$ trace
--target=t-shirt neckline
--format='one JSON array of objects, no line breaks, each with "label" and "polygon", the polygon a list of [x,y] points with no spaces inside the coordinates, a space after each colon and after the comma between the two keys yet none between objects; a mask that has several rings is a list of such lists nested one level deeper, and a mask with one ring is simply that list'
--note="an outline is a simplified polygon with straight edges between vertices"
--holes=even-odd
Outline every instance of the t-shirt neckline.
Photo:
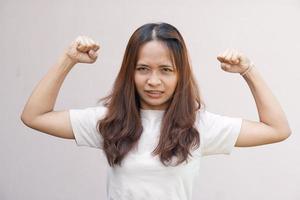
[{"label": "t-shirt neckline", "polygon": [[141,116],[144,117],[148,118],[149,117],[162,117],[164,115],[165,111],[166,110],[158,110],[144,109],[140,109]]}]

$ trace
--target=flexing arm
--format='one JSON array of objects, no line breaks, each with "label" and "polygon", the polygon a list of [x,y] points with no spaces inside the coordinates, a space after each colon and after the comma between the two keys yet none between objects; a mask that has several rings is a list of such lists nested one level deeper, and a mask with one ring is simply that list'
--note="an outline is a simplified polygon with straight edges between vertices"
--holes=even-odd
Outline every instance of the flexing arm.
[{"label": "flexing arm", "polygon": [[71,127],[68,110],[58,111],[53,111],[58,93],[65,78],[72,68],[78,63],[94,63],[97,58],[97,51],[100,47],[94,41],[87,37],[80,36],[72,43],[58,60],[56,64],[51,68],[34,89],[23,110],[21,117],[22,122],[29,127],[51,135],[63,138],[74,139],[74,135]]},{"label": "flexing arm", "polygon": [[[243,119],[241,130],[235,146],[240,147],[245,147],[254,146],[273,143],[278,142],[284,140],[290,136],[291,132],[287,119],[279,103],[259,73],[256,67],[252,66],[248,72],[243,76],[249,87],[255,100],[259,117],[259,122]],[[221,63],[221,66],[223,70],[230,72],[243,74],[243,73],[251,64],[250,60],[244,55],[234,50],[228,50],[219,56],[218,55],[218,59]]]}]

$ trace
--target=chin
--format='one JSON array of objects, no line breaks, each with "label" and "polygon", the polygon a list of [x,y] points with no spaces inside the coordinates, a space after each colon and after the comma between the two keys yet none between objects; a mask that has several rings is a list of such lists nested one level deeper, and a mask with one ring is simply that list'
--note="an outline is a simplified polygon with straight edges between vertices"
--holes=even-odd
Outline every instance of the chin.
[{"label": "chin", "polygon": [[164,109],[165,106],[166,108],[166,101],[160,100],[162,101],[155,101],[157,102],[149,101],[144,101],[144,104],[146,104],[146,106],[152,108],[150,107],[154,107],[154,109]]}]

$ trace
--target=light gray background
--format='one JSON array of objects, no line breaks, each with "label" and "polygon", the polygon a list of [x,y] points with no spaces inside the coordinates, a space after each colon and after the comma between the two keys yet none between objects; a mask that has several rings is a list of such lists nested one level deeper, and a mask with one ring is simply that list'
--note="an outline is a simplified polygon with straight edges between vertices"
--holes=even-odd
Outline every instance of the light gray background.
[{"label": "light gray background", "polygon": [[105,199],[106,189],[106,160],[103,153],[96,149],[76,146],[75,141],[55,137],[27,128],[20,120],[20,114],[27,100],[37,83],[48,71],[71,41],[79,35],[88,35],[101,44],[101,51],[97,62],[91,65],[81,63],[71,71],[64,83],[58,97],[55,110],[74,108],[82,108],[95,105],[97,99],[107,94],[110,89],[119,69],[128,39],[135,29],[146,23],[164,21],[172,24],[177,27],[185,39],[191,56],[194,71],[209,111],[220,114],[258,120],[257,112],[254,100],[246,83],[240,75],[225,72],[220,68],[216,56],[227,48],[234,47],[245,53],[255,64],[281,104],[288,118],[293,132],[292,136],[283,142],[269,145],[249,148],[236,148],[230,156],[222,155],[212,156],[204,158],[200,178],[195,186],[193,199],[214,200],[271,200],[300,200],[300,180],[299,103],[300,70],[299,66],[300,42],[300,1],[293,0],[270,1],[232,1],[182,1],[176,0],[148,1],[144,0],[116,1],[95,0],[91,1],[68,0],[58,1],[29,1],[3,0],[0,3],[0,29],[1,109],[0,170],[0,200],[58,200]]}]

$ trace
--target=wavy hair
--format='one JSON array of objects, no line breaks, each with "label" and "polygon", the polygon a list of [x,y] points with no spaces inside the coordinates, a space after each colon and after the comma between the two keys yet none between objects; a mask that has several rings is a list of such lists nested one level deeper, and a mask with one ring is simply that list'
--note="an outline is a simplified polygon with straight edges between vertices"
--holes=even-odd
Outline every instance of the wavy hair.
[{"label": "wavy hair", "polygon": [[153,156],[160,155],[160,161],[166,166],[171,164],[174,155],[177,159],[176,166],[187,160],[189,155],[191,155],[190,151],[193,147],[198,148],[200,145],[200,134],[194,126],[196,118],[196,111],[206,104],[200,100],[199,89],[193,75],[187,49],[183,38],[177,29],[173,26],[167,23],[148,23],[138,28],[129,39],[120,69],[109,95],[98,100],[98,102],[104,101],[104,106],[108,108],[106,116],[97,122],[97,129],[102,136],[103,140],[103,149],[110,166],[120,165],[126,154],[132,150],[136,146],[143,131],[140,113],[140,98],[136,89],[134,79],[134,75],[138,57],[138,53],[142,45],[153,40],[157,40],[164,43],[168,48],[171,53],[172,60],[178,71],[178,81],[174,93],[170,99],[167,109],[165,110],[160,131],[159,143],[152,153]]}]

